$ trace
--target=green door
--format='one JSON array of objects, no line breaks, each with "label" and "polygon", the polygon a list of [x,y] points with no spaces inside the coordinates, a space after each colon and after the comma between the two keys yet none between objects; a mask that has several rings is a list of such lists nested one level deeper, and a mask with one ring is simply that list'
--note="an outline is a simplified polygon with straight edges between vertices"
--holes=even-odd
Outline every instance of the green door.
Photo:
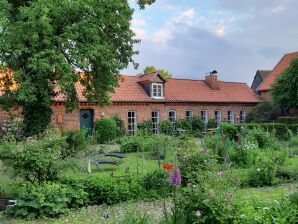
[{"label": "green door", "polygon": [[80,110],[80,128],[81,130],[85,128],[89,129],[88,130],[88,134],[92,134],[93,126],[93,110],[85,109],[84,110]]}]

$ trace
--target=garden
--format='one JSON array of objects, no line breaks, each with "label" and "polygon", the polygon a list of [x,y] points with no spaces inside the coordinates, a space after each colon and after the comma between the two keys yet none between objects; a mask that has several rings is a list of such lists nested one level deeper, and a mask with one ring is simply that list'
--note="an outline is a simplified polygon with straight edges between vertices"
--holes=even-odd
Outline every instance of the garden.
[{"label": "garden", "polygon": [[[298,223],[298,132],[295,118],[280,118],[277,123],[254,123],[234,124],[222,123],[213,134],[207,131],[211,128],[216,128],[216,122],[210,119],[206,128],[200,118],[178,119],[174,128],[170,121],[160,121],[159,134],[153,136],[151,120],[139,124],[136,135],[132,136],[127,135],[123,122],[118,116],[110,118],[103,118],[97,121],[92,135],[87,135],[87,131],[49,129],[36,136],[26,136],[22,127],[23,123],[21,119],[13,117],[1,124],[0,167],[0,223],[160,223],[164,224],[171,223],[245,223]],[[93,161],[109,161],[114,163],[96,165]]]}]

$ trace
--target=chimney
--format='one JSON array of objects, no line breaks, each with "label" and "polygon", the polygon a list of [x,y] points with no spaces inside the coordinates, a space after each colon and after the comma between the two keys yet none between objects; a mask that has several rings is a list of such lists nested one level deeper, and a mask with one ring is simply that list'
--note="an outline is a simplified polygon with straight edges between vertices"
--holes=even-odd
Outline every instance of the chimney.
[{"label": "chimney", "polygon": [[205,81],[212,90],[218,90],[219,88],[219,83],[217,77],[217,73],[219,73],[215,70],[211,72],[210,73],[210,74],[206,76],[205,77]]}]

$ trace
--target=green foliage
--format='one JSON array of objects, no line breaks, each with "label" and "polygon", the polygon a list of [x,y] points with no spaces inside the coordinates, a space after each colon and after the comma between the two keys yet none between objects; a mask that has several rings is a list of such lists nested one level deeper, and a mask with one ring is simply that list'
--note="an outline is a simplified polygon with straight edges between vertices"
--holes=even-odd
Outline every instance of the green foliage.
[{"label": "green foliage", "polygon": [[239,224],[249,224],[254,223],[259,224],[268,223],[282,223],[293,224],[297,223],[297,219],[298,211],[296,206],[290,203],[288,199],[284,198],[280,200],[272,200],[274,201],[256,199],[252,200],[237,200],[234,204],[235,209],[234,216],[234,222],[232,223]]},{"label": "green foliage", "polygon": [[298,209],[298,192],[296,192],[294,193],[289,196],[290,202],[296,205]]},{"label": "green foliage", "polygon": [[289,125],[294,124],[298,124],[298,117],[279,117],[276,122],[279,123],[281,123]]},{"label": "green foliage", "polygon": [[261,102],[256,106],[247,114],[246,118],[246,122],[255,123],[267,122],[272,120],[276,117],[275,113],[275,109],[274,107],[271,103],[265,102]]},{"label": "green foliage", "polygon": [[121,220],[120,224],[145,224],[149,223],[149,218],[147,214],[146,213],[142,214],[139,212],[135,210],[131,210],[133,211],[128,211],[125,216],[123,220]]},{"label": "green foliage", "polygon": [[215,119],[209,119],[207,124],[207,128],[217,128],[217,123]]},{"label": "green foliage", "polygon": [[74,130],[63,130],[62,135],[63,136],[65,137],[66,145],[61,150],[61,154],[62,158],[66,158],[69,157],[74,156],[77,152],[82,151],[86,148],[87,143],[86,138],[86,131]]},{"label": "green foliage", "polygon": [[153,66],[147,66],[144,70],[144,74],[153,73],[151,72],[159,71],[159,74],[164,78],[172,78],[172,74],[167,71],[166,71],[163,69],[157,69]]},{"label": "green foliage", "polygon": [[244,127],[248,129],[252,129],[256,128],[259,129],[259,128],[263,129],[263,131],[269,132],[275,135],[278,139],[283,140],[288,140],[292,135],[291,131],[288,129],[287,125],[278,123],[248,123],[244,124],[240,124],[236,125],[238,128],[239,129],[242,127]]},{"label": "green foliage", "polygon": [[220,127],[225,137],[226,137],[231,140],[236,140],[238,136],[237,137],[238,132],[238,128],[235,125],[224,122],[222,123],[221,123]]},{"label": "green foliage", "polygon": [[7,215],[20,218],[32,219],[50,217],[57,217],[61,215],[66,214],[69,210],[69,208],[78,208],[85,204],[87,204],[88,200],[87,193],[80,189],[73,189],[68,186],[55,183],[46,183],[40,186],[30,185],[26,186],[22,191],[18,198],[16,206],[12,208],[7,210]]},{"label": "green foliage", "polygon": [[126,136],[121,138],[116,141],[120,144],[121,150],[121,152],[127,153],[134,152],[140,152],[144,150],[142,143],[143,137],[136,135],[138,136]]},{"label": "green foliage", "polygon": [[281,108],[298,108],[298,90],[297,92],[298,86],[298,59],[294,59],[291,63],[289,67],[280,74],[276,79],[271,88],[270,92],[273,100],[275,104]]},{"label": "green foliage", "polygon": [[196,116],[194,116],[194,118],[193,116],[191,120],[192,128],[192,134],[197,137],[200,136],[202,131],[204,131],[205,127],[205,125],[201,118]]},{"label": "green foliage", "polygon": [[195,183],[190,184],[188,187],[183,188],[178,204],[179,212],[178,217],[183,217],[184,223],[220,223],[224,224],[229,223],[233,223],[233,215],[234,217],[232,199],[233,194],[225,189],[225,186],[221,178],[213,174],[209,174],[206,178],[203,186]]},{"label": "green foliage", "polygon": [[170,175],[163,170],[159,170],[159,169],[145,175],[142,180],[142,184],[144,188],[146,191],[154,189],[154,190],[158,190],[163,193],[162,191],[163,191],[166,186],[167,190],[169,186],[168,176]]},{"label": "green foliage", "polygon": [[51,120],[52,113],[52,109],[48,106],[42,105],[39,103],[35,103],[33,104],[26,104],[23,108],[23,117],[24,115],[23,122],[23,131],[24,135],[28,137],[31,136],[42,133],[47,129],[49,124]]},{"label": "green foliage", "polygon": [[[27,135],[37,134],[45,129],[50,121],[49,113],[52,102],[52,97],[56,95],[54,88],[65,96],[66,101],[65,106],[70,110],[76,108],[78,100],[74,84],[79,80],[85,88],[84,94],[89,100],[105,104],[109,102],[109,95],[117,85],[119,77],[114,75],[127,66],[129,62],[134,62],[132,56],[137,53],[133,48],[134,44],[139,41],[134,39],[134,34],[130,26],[133,13],[128,1],[116,0],[104,0],[99,3],[95,0],[87,1],[42,0],[36,1],[12,1],[2,0],[0,10],[0,24],[1,28],[0,45],[0,61],[7,67],[12,69],[14,73],[14,78],[18,87],[16,94],[19,104],[24,107],[24,121]],[[153,0],[139,0],[140,7],[153,3]],[[81,77],[74,72],[74,68],[84,71],[85,75]],[[44,115],[39,111],[45,111]]]},{"label": "green foliage", "polygon": [[264,131],[262,128],[258,127],[256,128],[254,128],[248,131],[247,136],[247,138],[251,139],[252,141],[257,143],[258,147],[262,148],[267,147],[269,146],[271,142],[271,138],[269,133]]},{"label": "green foliage", "polygon": [[[14,91],[6,90],[0,97],[0,108],[6,111],[9,111],[14,108],[18,106],[17,97]],[[0,80],[2,80],[1,77]]]},{"label": "green foliage", "polygon": [[40,183],[47,181],[57,180],[59,172],[60,172],[64,164],[61,160],[61,148],[64,144],[64,139],[59,136],[60,135],[50,133],[45,136],[45,137],[39,140],[32,140],[16,144],[7,142],[3,142],[0,146],[0,159],[7,168],[12,168],[13,174],[33,183],[37,182]]},{"label": "green foliage", "polygon": [[206,179],[206,175],[208,176],[211,171],[214,171],[218,169],[217,158],[216,156],[207,151],[202,151],[197,147],[199,146],[195,145],[190,144],[184,146],[183,149],[179,150],[177,154],[178,162],[178,166],[181,172],[183,186],[185,186],[189,183],[194,183],[203,184],[205,177]]},{"label": "green foliage", "polygon": [[223,162],[229,162],[230,160],[228,152],[229,148],[233,147],[233,143],[227,140],[223,140],[221,136],[219,135],[209,135],[204,137],[204,144],[208,149],[212,150],[214,154],[218,156],[220,161]]},{"label": "green foliage", "polygon": [[19,117],[17,117],[9,116],[0,126],[1,130],[0,139],[3,141],[19,141],[23,139],[23,119]]},{"label": "green foliage", "polygon": [[176,124],[176,128],[180,128],[189,132],[193,131],[192,130],[192,124],[190,119],[177,119]]},{"label": "green foliage", "polygon": [[115,120],[111,118],[102,118],[98,120],[97,119],[95,126],[95,134],[97,138],[97,142],[100,144],[103,144],[116,138],[117,131],[117,126]]},{"label": "green foliage", "polygon": [[298,124],[292,124],[294,125],[289,125],[288,127],[292,132],[294,134],[298,134]]},{"label": "green foliage", "polygon": [[166,120],[162,120],[164,121],[161,121],[159,125],[161,135],[162,134],[163,134],[171,136],[173,135],[173,126],[171,122],[172,121]]},{"label": "green foliage", "polygon": [[138,123],[138,134],[148,135],[152,135],[152,121],[150,120],[146,120],[148,121],[144,121],[140,123]]},{"label": "green foliage", "polygon": [[113,116],[112,119],[114,119],[115,122],[117,127],[117,133],[116,135],[117,137],[121,137],[125,135],[126,134],[126,130],[124,121],[118,116]]}]

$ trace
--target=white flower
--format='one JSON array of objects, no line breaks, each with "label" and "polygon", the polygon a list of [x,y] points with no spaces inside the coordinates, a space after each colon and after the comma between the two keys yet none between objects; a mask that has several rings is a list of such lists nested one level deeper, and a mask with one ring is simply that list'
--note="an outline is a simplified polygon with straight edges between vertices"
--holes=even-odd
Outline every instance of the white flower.
[{"label": "white flower", "polygon": [[257,168],[257,171],[260,172],[262,170],[259,168]]},{"label": "white flower", "polygon": [[201,214],[200,210],[197,210],[195,214],[196,214],[197,217],[200,217],[201,215]]}]

